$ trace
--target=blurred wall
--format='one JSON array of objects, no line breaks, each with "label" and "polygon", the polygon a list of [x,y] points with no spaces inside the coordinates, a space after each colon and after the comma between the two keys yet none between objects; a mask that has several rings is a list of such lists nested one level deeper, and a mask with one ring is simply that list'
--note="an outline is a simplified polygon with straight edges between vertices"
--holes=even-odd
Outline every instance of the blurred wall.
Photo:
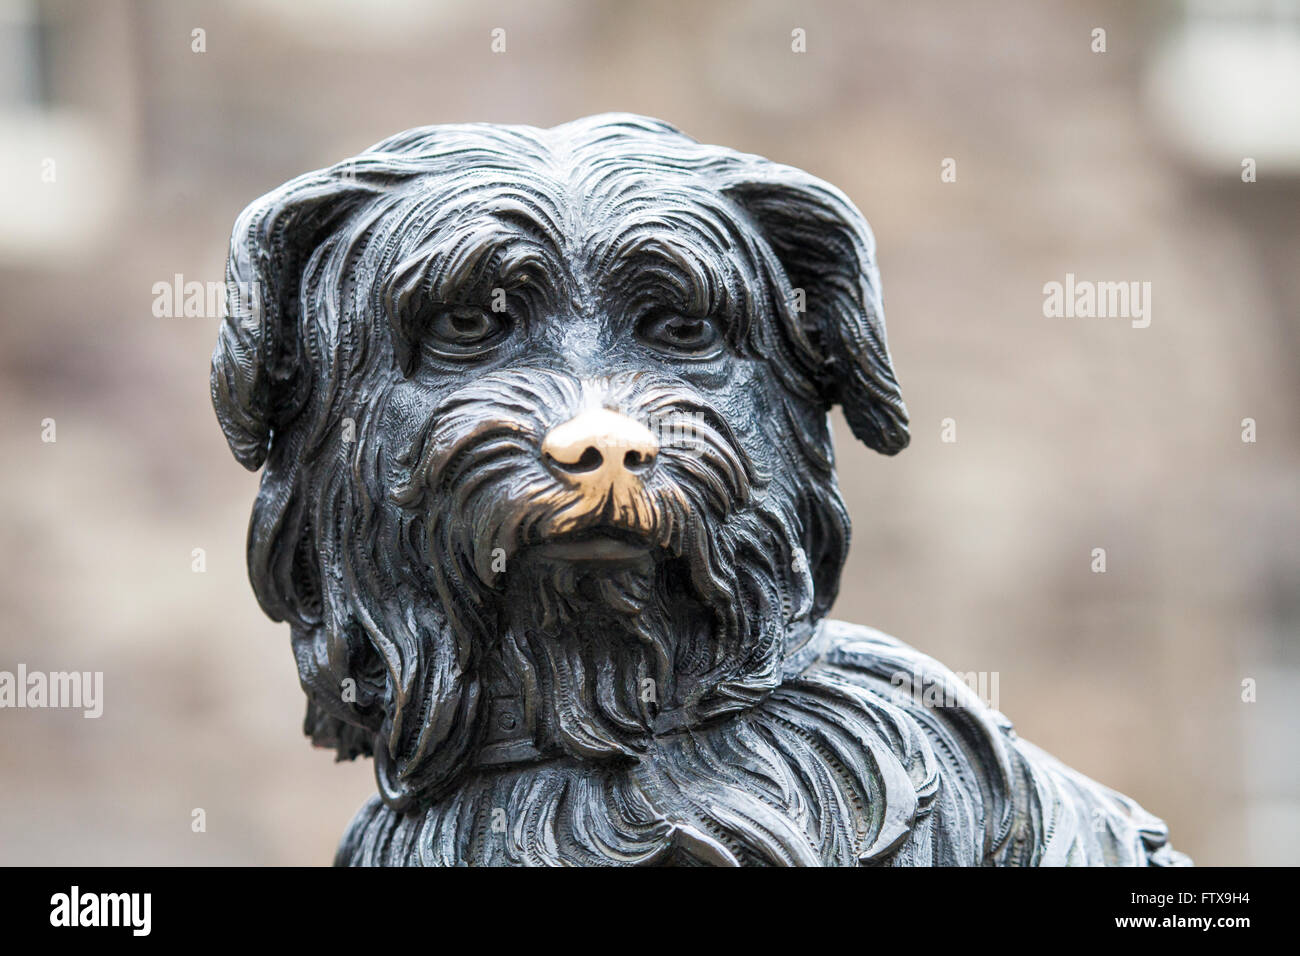
[{"label": "blurred wall", "polygon": [[[229,229],[242,205],[296,174],[337,161],[406,126],[475,119],[549,126],[587,113],[622,109],[666,118],[694,136],[798,165],[841,186],[872,221],[879,244],[891,345],[915,427],[912,448],[890,460],[856,446],[836,416],[840,467],[856,531],[837,616],[883,628],[961,671],[997,672],[1000,704],[1024,736],[1168,819],[1176,845],[1204,863],[1295,863],[1299,846],[1300,518],[1296,495],[1300,450],[1300,167],[1287,138],[1296,99],[1239,100],[1254,121],[1225,123],[1187,78],[1244,25],[1268,42],[1282,74],[1294,66],[1294,6],[990,3],[390,2],[0,2],[0,365],[0,669],[104,671],[105,707],[99,720],[59,710],[0,710],[0,863],[327,863],[353,811],[373,789],[368,763],[335,766],[300,735],[302,707],[286,631],[262,617],[245,578],[243,540],[257,481],[229,456],[209,406],[207,369],[219,316],[156,316],[156,283],[221,281]],[[1045,318],[1043,286],[1072,273],[1082,280],[1151,282],[1150,327],[1123,319]],[[491,51],[493,29],[505,29],[505,52]],[[791,50],[794,29],[805,30],[806,53]],[[1256,181],[1243,182],[1243,159],[1256,160]]]}]

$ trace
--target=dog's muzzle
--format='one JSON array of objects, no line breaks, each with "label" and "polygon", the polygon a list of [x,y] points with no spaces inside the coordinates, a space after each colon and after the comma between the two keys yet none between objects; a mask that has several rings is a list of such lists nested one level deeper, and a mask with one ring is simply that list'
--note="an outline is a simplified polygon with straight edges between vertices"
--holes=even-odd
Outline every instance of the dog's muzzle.
[{"label": "dog's muzzle", "polygon": [[[590,407],[548,431],[542,443],[541,456],[548,469],[576,495],[576,499],[566,510],[566,520],[570,525],[601,517],[616,525],[634,530],[648,530],[646,508],[638,505],[644,501],[645,483],[654,467],[660,443],[649,429],[625,414],[603,407]],[[611,542],[607,547],[617,550],[616,543]]]}]

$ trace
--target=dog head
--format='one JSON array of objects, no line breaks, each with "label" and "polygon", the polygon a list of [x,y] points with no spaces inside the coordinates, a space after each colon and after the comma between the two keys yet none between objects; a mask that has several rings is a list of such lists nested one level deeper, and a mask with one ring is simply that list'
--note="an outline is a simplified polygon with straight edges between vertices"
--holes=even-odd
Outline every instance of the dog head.
[{"label": "dog head", "polygon": [[247,207],[234,228],[227,278],[229,310],[213,359],[212,392],[218,418],[235,456],[250,470],[265,466],[249,534],[249,574],[265,612],[290,623],[313,739],[348,757],[373,753],[382,797],[397,810],[440,798],[470,766],[558,755],[585,760],[635,759],[657,735],[752,707],[781,682],[783,665],[833,602],[848,542],[848,520],[834,479],[827,410],[840,403],[855,436],[887,455],[907,445],[907,418],[888,356],[872,238],[864,218],[837,189],[799,170],[692,140],[660,121],[616,114],[588,118],[549,130],[484,124],[425,127],[394,136],[348,162],[294,180]]}]

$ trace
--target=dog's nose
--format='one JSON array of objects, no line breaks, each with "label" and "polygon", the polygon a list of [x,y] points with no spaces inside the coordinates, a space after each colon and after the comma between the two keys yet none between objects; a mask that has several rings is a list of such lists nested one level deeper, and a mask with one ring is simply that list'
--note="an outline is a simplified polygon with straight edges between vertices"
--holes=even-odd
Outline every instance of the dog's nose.
[{"label": "dog's nose", "polygon": [[650,430],[626,415],[605,408],[592,408],[549,431],[541,445],[544,461],[556,472],[587,484],[613,484],[633,476],[641,476],[649,469],[659,450],[658,441]]}]

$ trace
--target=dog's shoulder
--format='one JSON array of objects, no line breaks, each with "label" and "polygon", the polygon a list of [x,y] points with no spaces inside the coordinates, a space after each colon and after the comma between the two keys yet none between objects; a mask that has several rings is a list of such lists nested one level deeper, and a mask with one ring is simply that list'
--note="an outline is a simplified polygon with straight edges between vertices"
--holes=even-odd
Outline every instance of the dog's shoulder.
[{"label": "dog's shoulder", "polygon": [[790,682],[809,688],[834,688],[837,694],[860,694],[855,704],[871,714],[881,738],[869,746],[876,761],[894,759],[916,789],[915,812],[906,836],[882,862],[900,865],[1179,865],[1191,862],[1168,845],[1167,826],[1131,799],[1089,779],[1018,736],[1009,720],[983,697],[978,675],[960,675],[905,643],[873,628],[830,620],[821,622],[805,657],[807,664]]}]

